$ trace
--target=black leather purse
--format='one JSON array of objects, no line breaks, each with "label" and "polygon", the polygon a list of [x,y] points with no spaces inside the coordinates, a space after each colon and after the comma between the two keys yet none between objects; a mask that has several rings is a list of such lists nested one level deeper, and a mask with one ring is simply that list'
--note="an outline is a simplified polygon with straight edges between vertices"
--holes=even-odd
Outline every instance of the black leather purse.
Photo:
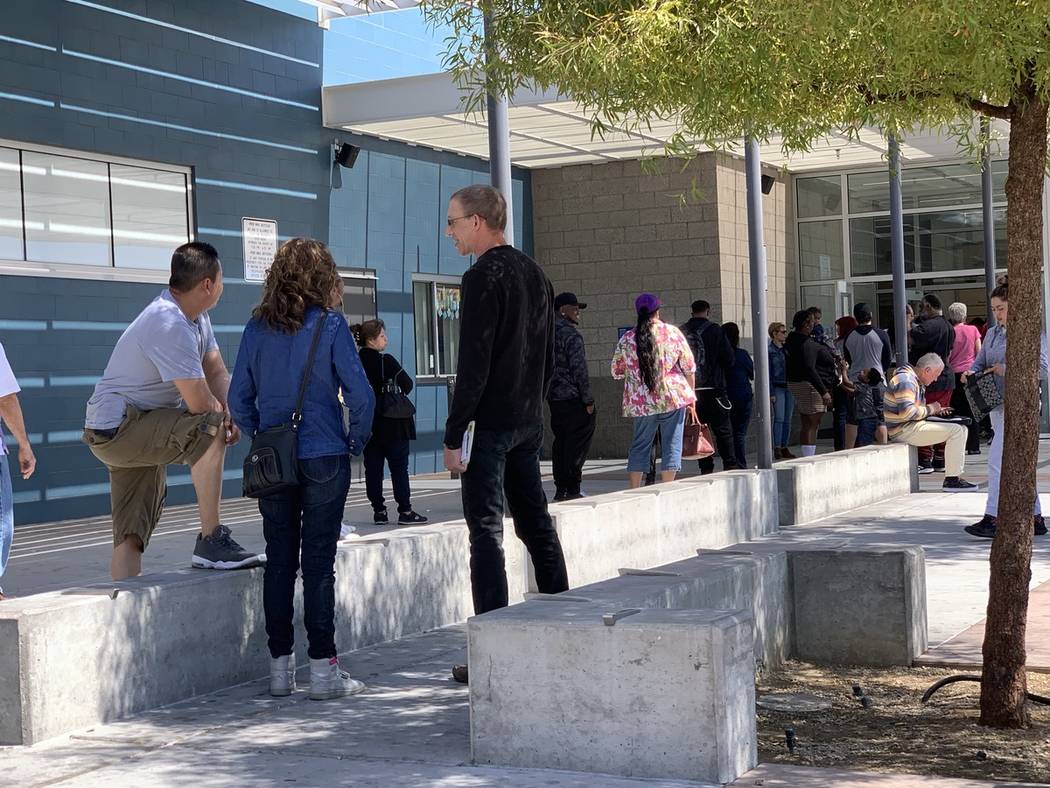
[{"label": "black leather purse", "polygon": [[405,419],[412,418],[416,412],[415,407],[409,398],[403,393],[396,380],[399,370],[393,377],[388,379],[385,374],[385,362],[386,354],[381,354],[381,374],[382,384],[378,406],[379,413],[381,417],[393,419]]},{"label": "black leather purse", "polygon": [[300,385],[296,407],[289,422],[254,434],[249,452],[243,463],[242,493],[245,497],[260,498],[283,492],[298,485],[298,427],[302,417],[302,410],[306,389],[313,366],[319,341],[328,312],[324,309],[315,329],[303,376]]}]

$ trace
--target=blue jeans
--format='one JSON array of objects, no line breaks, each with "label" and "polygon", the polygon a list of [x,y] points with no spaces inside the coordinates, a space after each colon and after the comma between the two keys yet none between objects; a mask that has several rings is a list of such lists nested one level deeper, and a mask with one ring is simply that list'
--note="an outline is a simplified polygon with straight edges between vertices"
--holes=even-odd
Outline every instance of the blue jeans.
[{"label": "blue jeans", "polygon": [[13,494],[7,455],[0,455],[0,579],[5,572],[13,539]]},{"label": "blue jeans", "polygon": [[406,439],[386,442],[381,442],[373,438],[365,447],[363,453],[367,497],[375,512],[387,511],[383,493],[384,463],[389,465],[393,491],[399,514],[412,511],[410,487],[408,468],[410,449],[410,441]]},{"label": "blue jeans", "polygon": [[508,589],[503,548],[504,497],[510,509],[516,535],[525,545],[532,560],[538,591],[553,594],[568,590],[567,572],[561,545],[548,511],[546,498],[542,485],[539,457],[543,439],[543,424],[507,430],[476,430],[470,460],[466,471],[461,474],[461,489],[464,514],[469,529],[471,586],[475,613],[480,614],[508,605]]},{"label": "blue jeans", "polygon": [[790,445],[791,421],[794,410],[794,398],[791,392],[785,387],[778,386],[773,388],[773,395],[775,399],[773,403],[773,426],[772,439],[775,446],[784,448]]},{"label": "blue jeans", "polygon": [[627,472],[647,472],[650,464],[650,451],[658,430],[660,434],[662,451],[660,471],[681,471],[682,442],[686,408],[681,408],[663,413],[634,417],[634,434],[628,454]]},{"label": "blue jeans", "polygon": [[729,413],[733,432],[733,440],[735,459],[738,468],[747,468],[746,455],[746,439],[752,414],[753,399],[741,401],[732,401],[732,408]]},{"label": "blue jeans", "polygon": [[879,424],[879,420],[875,417],[863,418],[857,421],[857,435],[855,443],[855,449],[875,443],[875,434]]},{"label": "blue jeans", "polygon": [[343,513],[350,482],[350,458],[346,454],[299,460],[299,487],[287,492],[259,499],[259,507],[263,522],[267,560],[264,572],[264,607],[269,650],[274,659],[292,653],[294,641],[293,618],[293,601],[296,578],[301,564],[303,579],[304,622],[308,638],[308,653],[311,660],[336,657],[334,614],[334,562]]}]

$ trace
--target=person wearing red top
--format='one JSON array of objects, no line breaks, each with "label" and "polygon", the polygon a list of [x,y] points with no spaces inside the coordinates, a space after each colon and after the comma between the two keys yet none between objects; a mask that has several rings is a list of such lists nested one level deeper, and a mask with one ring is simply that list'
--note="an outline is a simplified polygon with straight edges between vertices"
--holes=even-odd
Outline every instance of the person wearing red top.
[{"label": "person wearing red top", "polygon": [[955,383],[950,402],[951,406],[957,415],[967,417],[971,419],[967,434],[966,455],[980,455],[979,426],[974,419],[960,376],[970,369],[982,346],[982,335],[978,327],[967,323],[967,308],[964,303],[954,302],[947,308],[947,318],[954,328],[955,337],[949,357],[949,366],[955,377]]}]

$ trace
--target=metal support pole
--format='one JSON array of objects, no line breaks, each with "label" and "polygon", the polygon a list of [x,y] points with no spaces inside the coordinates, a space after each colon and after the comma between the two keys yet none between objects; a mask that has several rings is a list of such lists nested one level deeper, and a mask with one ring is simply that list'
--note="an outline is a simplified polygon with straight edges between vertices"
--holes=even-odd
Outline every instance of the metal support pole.
[{"label": "metal support pole", "polygon": [[767,342],[767,305],[766,301],[767,277],[763,222],[761,180],[761,165],[759,144],[753,137],[746,140],[745,157],[750,281],[752,316],[753,358],[755,370],[755,390],[754,405],[758,419],[758,468],[772,469],[773,457],[773,443],[769,393],[769,368]]},{"label": "metal support pole", "polygon": [[[490,182],[504,197],[507,207],[507,225],[505,235],[508,244],[514,245],[511,166],[508,109],[508,102],[506,98],[489,92],[487,96],[487,120],[490,172]],[[490,46],[488,40],[491,18],[487,12],[484,16],[484,28],[486,39],[486,49]]]},{"label": "metal support pole", "polygon": [[889,139],[889,171],[891,250],[896,362],[899,366],[908,362],[908,332],[906,322],[906,295],[902,200],[900,176],[900,158],[899,143],[892,134]]},{"label": "metal support pole", "polygon": [[989,138],[990,126],[989,119],[985,116],[981,121],[981,131],[984,142],[982,157],[982,214],[984,233],[984,253],[985,295],[987,306],[987,314],[986,318],[988,326],[995,325],[996,321],[992,313],[990,302],[990,293],[995,287],[995,270],[996,266],[995,243],[995,220],[993,208],[993,186]]}]

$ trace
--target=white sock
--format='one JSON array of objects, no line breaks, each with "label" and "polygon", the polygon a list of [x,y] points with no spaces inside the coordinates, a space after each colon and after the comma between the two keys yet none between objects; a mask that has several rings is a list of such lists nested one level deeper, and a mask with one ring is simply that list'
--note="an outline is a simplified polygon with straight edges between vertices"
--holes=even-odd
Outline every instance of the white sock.
[{"label": "white sock", "polygon": [[801,445],[801,456],[804,457],[814,456],[816,452],[816,445]]}]

